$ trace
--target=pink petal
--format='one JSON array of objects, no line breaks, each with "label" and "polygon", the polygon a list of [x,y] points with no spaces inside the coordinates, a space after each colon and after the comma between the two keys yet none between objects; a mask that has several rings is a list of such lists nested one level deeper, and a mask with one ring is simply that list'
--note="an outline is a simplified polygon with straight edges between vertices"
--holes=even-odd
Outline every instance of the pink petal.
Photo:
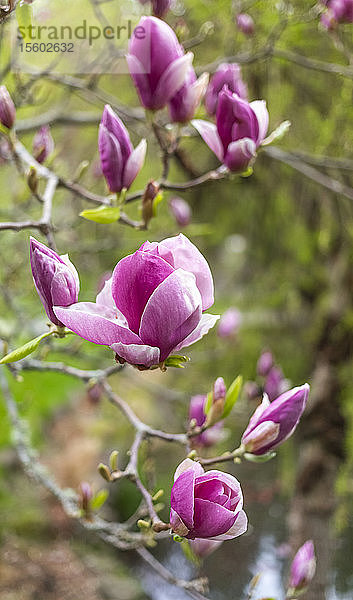
[{"label": "pink petal", "polygon": [[182,348],[187,347],[193,344],[201,339],[215,324],[219,320],[219,315],[203,314],[199,323],[192,333],[188,336],[173,349],[172,353],[180,351]]},{"label": "pink petal", "polygon": [[191,469],[194,471],[196,478],[204,473],[204,469],[200,463],[191,459],[187,458],[180,463],[175,472],[174,477],[174,481],[185,471],[189,469]]},{"label": "pink petal", "polygon": [[224,160],[225,165],[233,172],[241,172],[245,170],[248,166],[256,154],[256,146],[254,141],[249,138],[243,138],[243,139],[230,143],[227,149]]},{"label": "pink petal", "polygon": [[236,519],[236,515],[231,511],[218,504],[201,499],[195,498],[194,505],[194,526],[192,532],[186,537],[198,538],[196,537],[207,538],[213,538],[216,536],[226,533],[233,525]]},{"label": "pink petal", "polygon": [[214,301],[214,289],[213,278],[207,261],[195,245],[183,234],[171,238],[167,238],[158,244],[158,254],[176,269],[181,268],[194,274],[196,278],[196,284],[200,292],[202,299],[202,310],[205,311],[213,305]]},{"label": "pink petal", "polygon": [[158,346],[161,350],[161,360],[165,359],[176,345],[193,331],[201,319],[201,296],[195,282],[194,275],[182,269],[178,269],[173,272],[154,290],[145,307],[141,320],[139,336],[147,345]]},{"label": "pink petal", "polygon": [[153,292],[174,270],[168,263],[161,258],[150,254],[150,253],[137,251],[133,254],[122,259],[117,265],[113,273],[112,290],[112,294],[118,309],[120,310],[127,319],[131,330],[138,334],[140,325],[140,321],[147,302]]},{"label": "pink petal", "polygon": [[56,315],[63,324],[83,338],[94,343],[109,346],[118,341],[129,344],[137,344],[141,343],[140,338],[124,326],[118,319],[117,311],[101,305],[89,302],[80,302],[67,307],[54,307],[54,311]]},{"label": "pink petal", "polygon": [[111,345],[112,350],[121,358],[130,364],[135,365],[142,365],[146,367],[150,367],[159,364],[160,360],[160,352],[159,348],[149,346],[142,344],[125,344],[119,342]]},{"label": "pink petal", "polygon": [[258,100],[250,103],[250,105],[256,116],[258,121],[259,127],[259,132],[257,142],[257,146],[259,146],[266,136],[268,130],[269,122],[269,114],[266,105],[266,101],[262,100]]},{"label": "pink petal", "polygon": [[139,172],[143,166],[145,160],[147,145],[145,138],[138,145],[132,152],[129,157],[126,163],[123,178],[123,184],[125,188],[129,189]]},{"label": "pink petal", "polygon": [[193,469],[188,469],[179,476],[172,487],[171,496],[171,507],[178,515],[189,530],[193,528],[194,522],[194,489],[195,473]]},{"label": "pink petal", "polygon": [[[112,296],[112,277],[110,277],[104,284],[103,288],[102,289],[98,294],[96,298],[96,304],[108,307],[116,311],[117,311],[115,303]],[[121,314],[122,318],[125,318],[122,316]]]},{"label": "pink petal", "polygon": [[199,133],[205,142],[218,158],[220,162],[223,162],[224,154],[224,149],[215,124],[203,120],[197,119],[192,121],[192,124]]},{"label": "pink petal", "polygon": [[154,94],[154,108],[156,109],[163,108],[178,91],[183,85],[188,71],[192,65],[193,55],[192,53],[188,53],[180,57],[173,61],[166,69],[163,73],[160,78]]},{"label": "pink petal", "polygon": [[248,521],[246,513],[242,509],[238,514],[235,522],[227,532],[223,534],[209,538],[211,540],[220,542],[229,540],[239,536],[243,534],[247,531]]}]

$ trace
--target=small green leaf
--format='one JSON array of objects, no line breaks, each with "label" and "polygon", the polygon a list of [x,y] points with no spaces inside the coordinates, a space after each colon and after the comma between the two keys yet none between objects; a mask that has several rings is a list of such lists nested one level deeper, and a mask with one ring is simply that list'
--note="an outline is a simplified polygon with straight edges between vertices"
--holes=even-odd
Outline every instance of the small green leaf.
[{"label": "small green leaf", "polygon": [[177,355],[171,355],[166,359],[164,363],[166,367],[183,368],[184,368],[184,363],[188,362],[190,360],[189,357],[185,356]]},{"label": "small green leaf", "polygon": [[0,360],[0,364],[5,364],[15,362],[20,360],[24,358],[34,352],[38,347],[41,341],[46,338],[50,336],[54,332],[48,332],[28,342],[19,348],[13,351],[5,356]]},{"label": "small green leaf", "polygon": [[184,538],[176,534],[174,535],[173,536],[173,541],[180,543],[182,543],[184,540]]},{"label": "small green leaf", "polygon": [[227,392],[225,402],[222,418],[226,418],[230,413],[233,407],[237,401],[242,387],[243,379],[240,374],[233,382]]},{"label": "small green leaf", "polygon": [[108,224],[116,222],[120,216],[120,208],[115,206],[116,207],[106,206],[100,206],[99,208],[93,209],[88,209],[81,212],[80,216],[88,220],[101,224]]},{"label": "small green leaf", "polygon": [[255,463],[263,463],[267,462],[272,459],[276,456],[276,452],[270,452],[263,455],[256,455],[249,453],[245,452],[247,453],[244,453],[244,457],[247,461]]},{"label": "small green leaf", "polygon": [[16,11],[16,16],[19,28],[21,28],[22,38],[24,42],[32,41],[30,34],[32,22],[32,6],[26,3],[22,0],[17,4]]},{"label": "small green leaf", "polygon": [[153,217],[156,217],[157,213],[157,209],[159,205],[162,201],[164,196],[163,197],[163,192],[159,192],[153,200],[153,208],[152,206]]},{"label": "small green leaf", "polygon": [[266,146],[282,138],[288,131],[291,125],[291,121],[285,120],[266,138],[264,140],[261,145],[262,146]]},{"label": "small green leaf", "polygon": [[212,391],[208,393],[204,409],[205,414],[208,415],[209,412],[211,408],[213,401],[213,393]]},{"label": "small green leaf", "polygon": [[253,169],[250,165],[245,171],[240,174],[241,177],[246,178],[250,177],[253,173]]},{"label": "small green leaf", "polygon": [[106,501],[109,495],[108,490],[105,489],[99,490],[96,495],[95,495],[90,502],[90,506],[91,510],[96,510],[96,511],[100,509]]}]

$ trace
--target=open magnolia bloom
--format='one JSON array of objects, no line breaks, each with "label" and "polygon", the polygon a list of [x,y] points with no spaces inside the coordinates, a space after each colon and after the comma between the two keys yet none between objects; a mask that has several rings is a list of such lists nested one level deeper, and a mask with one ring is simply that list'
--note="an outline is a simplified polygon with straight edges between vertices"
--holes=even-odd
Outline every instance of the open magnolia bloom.
[{"label": "open magnolia bloom", "polygon": [[200,463],[187,459],[180,464],[175,473],[173,486],[171,494],[171,502],[170,523],[174,532],[181,536],[189,539],[204,538],[217,541],[226,541],[242,535],[247,529],[247,517],[243,509],[243,497],[240,485],[236,478],[226,473],[215,470],[205,472]]},{"label": "open magnolia bloom", "polygon": [[116,354],[119,361],[147,368],[157,365],[166,360],[168,356],[201,339],[216,322],[219,316],[202,313],[214,303],[213,279],[207,261],[195,246],[185,236],[181,235],[166,239],[159,243],[146,242],[133,254],[122,259],[116,266],[112,277],[97,296],[96,303],[82,301],[67,308],[56,306],[54,310],[58,318],[70,329],[83,338],[94,343],[110,346]]}]

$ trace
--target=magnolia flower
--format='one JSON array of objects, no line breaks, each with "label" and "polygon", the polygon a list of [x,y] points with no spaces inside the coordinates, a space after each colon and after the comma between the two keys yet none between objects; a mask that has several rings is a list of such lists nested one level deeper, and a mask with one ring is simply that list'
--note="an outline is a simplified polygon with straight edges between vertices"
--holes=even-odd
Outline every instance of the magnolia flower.
[{"label": "magnolia flower", "polygon": [[129,43],[129,52],[126,57],[130,73],[138,92],[141,102],[146,109],[155,110],[163,108],[175,95],[183,87],[193,59],[193,53],[185,54],[174,32],[167,23],[155,17],[142,17]]},{"label": "magnolia flower", "polygon": [[169,201],[169,208],[177,223],[181,227],[186,227],[190,223],[191,219],[191,214],[192,216],[190,205],[183,199],[179,197],[172,197]]},{"label": "magnolia flower", "polygon": [[15,106],[9,93],[6,86],[2,85],[0,88],[0,123],[8,129],[12,128],[14,124],[16,116],[16,111]]},{"label": "magnolia flower", "polygon": [[69,260],[67,255],[60,256],[52,250],[32,237],[30,239],[30,260],[34,283],[48,317],[52,323],[58,326],[64,326],[53,310],[53,306],[58,305],[66,307],[77,302],[79,290],[79,280],[77,272],[75,268]]},{"label": "magnolia flower", "polygon": [[245,13],[239,13],[236,17],[236,23],[239,30],[243,33],[248,36],[252,36],[254,34],[255,30],[255,24],[253,19],[249,14]]},{"label": "magnolia flower", "polygon": [[233,307],[229,307],[221,316],[219,323],[217,332],[219,337],[222,338],[232,337],[237,334],[242,321],[242,316],[240,311]]},{"label": "magnolia flower", "polygon": [[237,94],[242,99],[247,100],[248,93],[246,85],[242,79],[241,74],[241,67],[236,63],[228,64],[230,63],[221,63],[212,77],[207,88],[205,99],[205,106],[207,111],[211,116],[216,114],[219,94],[226,85],[230,91]]},{"label": "magnolia flower", "polygon": [[294,432],[304,411],[307,402],[310,389],[308,384],[303,385],[292,389],[284,393],[271,403],[266,394],[264,394],[263,401],[257,408],[250,420],[248,425],[242,437],[242,442],[247,452],[257,455],[263,455],[274,449],[288,439]]},{"label": "magnolia flower", "polygon": [[[208,447],[220,441],[223,435],[223,422],[219,421],[214,426],[210,427],[200,434],[191,438],[192,445]],[[189,410],[189,422],[195,421],[197,426],[201,427],[205,424],[207,417],[205,411],[205,407],[207,399],[207,395],[196,395],[191,398]]]},{"label": "magnolia flower", "polygon": [[244,171],[254,159],[257,149],[261,144],[265,137],[268,129],[269,117],[265,101],[254,101],[249,103],[230,91],[226,86],[219,94],[216,118],[216,124],[201,120],[193,120],[193,124],[207,144],[221,162],[230,170],[236,172]]},{"label": "magnolia flower", "polygon": [[198,462],[187,459],[180,464],[175,473],[171,497],[170,523],[174,532],[181,536],[189,539],[204,538],[219,541],[229,540],[242,535],[247,529],[247,518],[245,513],[242,509],[243,503],[243,496],[239,482],[232,476],[221,471],[213,470],[206,472]]},{"label": "magnolia flower", "polygon": [[265,377],[268,375],[274,364],[273,354],[269,351],[264,351],[260,356],[257,363],[257,372],[259,376]]},{"label": "magnolia flower", "polygon": [[42,126],[34,136],[32,150],[33,148],[33,155],[38,163],[42,164],[54,150],[54,141],[51,134],[49,126]]},{"label": "magnolia flower", "polygon": [[327,29],[334,29],[338,23],[353,23],[353,0],[330,0],[326,3],[327,7],[327,11],[322,14],[321,19],[321,24]]},{"label": "magnolia flower", "polygon": [[316,569],[316,561],[313,541],[311,540],[305,542],[303,546],[298,550],[291,565],[289,585],[294,594],[299,592],[306,588],[314,577]]},{"label": "magnolia flower", "polygon": [[116,115],[110,106],[106,105],[104,109],[99,129],[98,144],[102,170],[109,188],[111,192],[119,193],[124,188],[129,189],[143,165],[145,159],[146,149],[146,140],[143,139],[134,150],[128,132],[120,118]]},{"label": "magnolia flower", "polygon": [[214,303],[212,276],[207,261],[195,246],[182,233],[178,237],[166,239],[159,243],[146,242],[133,254],[122,259],[116,266],[111,279],[105,283],[103,290],[97,296],[96,303],[89,302],[77,303],[68,308],[56,306],[54,310],[58,318],[70,329],[85,339],[97,344],[110,346],[116,354],[119,361],[147,368],[159,364],[167,359],[170,354],[177,352],[201,339],[220,317],[202,313]]}]

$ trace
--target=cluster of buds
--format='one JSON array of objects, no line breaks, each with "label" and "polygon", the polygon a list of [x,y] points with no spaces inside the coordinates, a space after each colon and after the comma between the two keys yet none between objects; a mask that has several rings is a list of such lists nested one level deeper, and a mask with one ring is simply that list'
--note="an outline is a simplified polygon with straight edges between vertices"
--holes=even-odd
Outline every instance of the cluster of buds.
[{"label": "cluster of buds", "polygon": [[224,409],[226,394],[226,388],[223,378],[219,377],[215,382],[211,396],[211,404],[208,411],[206,412],[208,401],[208,395],[196,395],[191,398],[189,410],[189,428],[191,433],[199,431],[199,434],[191,436],[191,445],[198,447],[208,447],[220,441],[223,436],[223,422],[221,421]]}]

